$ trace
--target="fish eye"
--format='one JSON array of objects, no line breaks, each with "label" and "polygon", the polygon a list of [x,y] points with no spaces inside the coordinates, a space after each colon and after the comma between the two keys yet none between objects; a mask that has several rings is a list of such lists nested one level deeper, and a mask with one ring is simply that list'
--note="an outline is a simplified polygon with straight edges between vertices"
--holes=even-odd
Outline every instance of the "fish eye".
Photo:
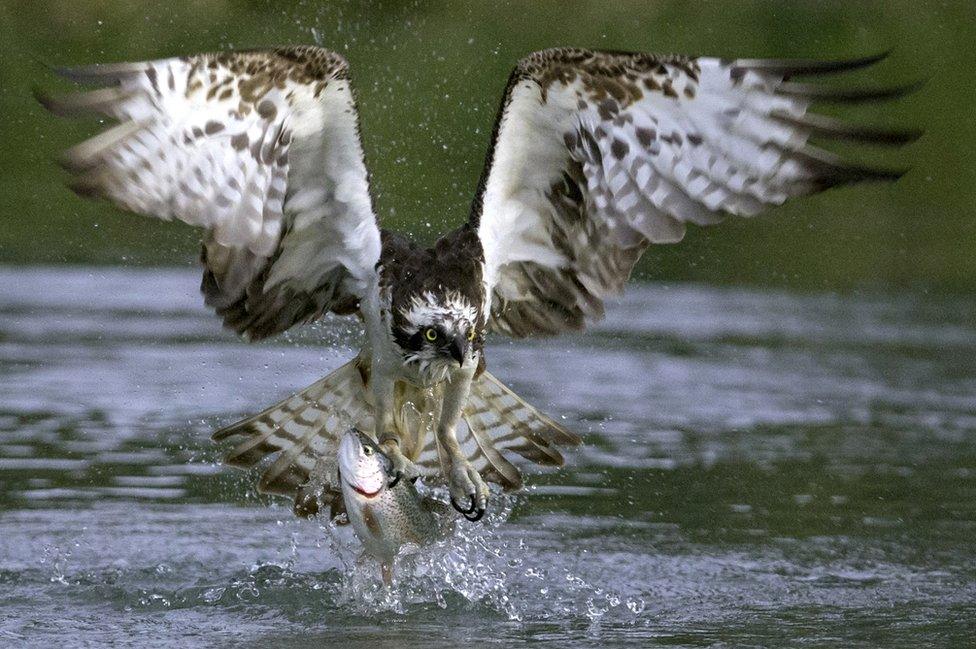
[{"label": "fish eye", "polygon": [[363,445],[363,451],[366,456],[370,456],[374,453],[372,447]]},{"label": "fish eye", "polygon": [[438,333],[436,329],[432,327],[428,327],[424,332],[425,339],[431,342],[436,341],[438,337]]},{"label": "fish eye", "polygon": [[473,327],[471,327],[468,332],[467,337],[468,341],[474,341],[476,337],[476,329]]}]

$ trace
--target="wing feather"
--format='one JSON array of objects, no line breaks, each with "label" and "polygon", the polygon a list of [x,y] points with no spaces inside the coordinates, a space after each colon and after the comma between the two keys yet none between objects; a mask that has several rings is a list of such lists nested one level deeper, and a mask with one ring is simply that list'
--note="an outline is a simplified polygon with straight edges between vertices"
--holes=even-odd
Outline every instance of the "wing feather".
[{"label": "wing feather", "polygon": [[341,433],[350,426],[368,428],[372,421],[372,411],[366,397],[356,358],[303,390],[253,416],[217,431],[212,436],[213,441],[236,440],[236,444],[225,454],[224,463],[246,469],[264,465],[258,488],[260,492],[288,496],[296,499],[296,507],[308,515],[310,503],[307,498],[310,491],[337,490],[334,481],[337,449]]},{"label": "wing feather", "polygon": [[264,338],[330,311],[345,313],[355,310],[370,281],[380,253],[379,232],[373,210],[346,60],[334,53],[317,47],[293,47],[262,51],[234,52],[59,70],[69,79],[102,87],[61,97],[37,96],[55,115],[101,114],[120,123],[67,151],[62,163],[73,176],[69,186],[83,196],[106,198],[126,210],[167,220],[174,218],[204,229],[202,290],[207,304],[216,310],[227,326],[252,339]]},{"label": "wing feather", "polygon": [[[457,438],[463,454],[471,464],[486,480],[500,484],[507,490],[519,489],[523,483],[521,472],[516,465],[516,455],[538,464],[549,466],[562,466],[564,459],[558,447],[573,447],[582,443],[581,438],[563,427],[524,401],[487,371],[474,380],[462,411],[463,423],[458,429]],[[434,435],[430,435],[414,459],[428,479],[443,481],[441,451]]]},{"label": "wing feather", "polygon": [[838,74],[876,64],[884,55],[841,61],[740,59],[736,61],[562,48],[537,52],[522,60],[511,75],[496,122],[492,145],[472,209],[471,224],[477,228],[485,254],[485,277],[491,293],[491,327],[516,337],[584,328],[586,322],[602,315],[602,299],[622,289],[642,252],[649,244],[680,242],[689,223],[700,226],[720,223],[727,215],[752,216],[788,200],[842,184],[898,178],[903,171],[853,163],[811,144],[811,140],[843,140],[859,144],[900,146],[920,136],[917,131],[856,125],[808,112],[811,101],[820,99],[851,102],[888,100],[901,96],[915,86],[886,89],[841,89],[788,81],[794,76]]}]

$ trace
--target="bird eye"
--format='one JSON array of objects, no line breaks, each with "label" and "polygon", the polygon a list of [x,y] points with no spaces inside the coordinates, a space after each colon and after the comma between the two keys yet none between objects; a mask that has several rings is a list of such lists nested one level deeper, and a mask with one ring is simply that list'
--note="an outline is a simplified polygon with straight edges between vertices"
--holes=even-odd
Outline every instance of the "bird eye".
[{"label": "bird eye", "polygon": [[433,342],[438,338],[438,334],[435,328],[427,328],[424,333],[425,338],[429,341]]},{"label": "bird eye", "polygon": [[471,327],[468,332],[468,333],[467,337],[468,341],[474,341],[476,337],[476,329],[473,327]]},{"label": "bird eye", "polygon": [[363,451],[366,456],[371,456],[373,453],[373,449],[369,446],[363,446]]}]

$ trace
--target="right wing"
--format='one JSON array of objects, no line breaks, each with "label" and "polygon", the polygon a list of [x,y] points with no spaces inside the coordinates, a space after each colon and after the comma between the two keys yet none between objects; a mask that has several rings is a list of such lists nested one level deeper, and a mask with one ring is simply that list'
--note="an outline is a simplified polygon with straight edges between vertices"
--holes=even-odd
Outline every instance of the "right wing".
[{"label": "right wing", "polygon": [[380,236],[373,209],[347,63],[340,55],[322,48],[303,46],[260,51],[233,52],[60,70],[67,78],[104,87],[59,98],[37,97],[56,115],[100,114],[119,120],[118,124],[65,152],[64,165],[73,176],[70,187],[80,195],[106,198],[123,209],[167,220],[174,218],[206,230],[201,258],[205,268],[201,289],[207,302],[223,319],[225,325],[252,340],[264,338],[329,312],[355,312],[374,273],[380,252]]},{"label": "right wing", "polygon": [[491,292],[491,328],[512,336],[549,335],[580,328],[603,316],[603,299],[622,290],[642,252],[651,244],[680,242],[689,223],[704,226],[722,221],[726,215],[751,216],[795,198],[847,183],[898,178],[900,171],[855,164],[810,142],[839,139],[856,143],[902,145],[918,136],[914,131],[856,126],[807,111],[815,100],[854,102],[892,99],[912,89],[843,89],[790,81],[790,77],[838,73],[871,65],[879,56],[849,61],[732,60],[559,48],[534,53],[521,61],[513,71],[496,122],[492,144],[469,221],[477,229],[484,250],[486,282]]}]

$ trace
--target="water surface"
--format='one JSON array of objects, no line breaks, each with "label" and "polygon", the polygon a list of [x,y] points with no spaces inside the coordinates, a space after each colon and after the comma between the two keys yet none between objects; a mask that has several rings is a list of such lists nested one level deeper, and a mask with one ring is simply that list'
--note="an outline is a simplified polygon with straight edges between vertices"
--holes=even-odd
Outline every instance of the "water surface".
[{"label": "water surface", "polygon": [[384,594],[373,571],[356,567],[356,545],[348,532],[292,518],[288,504],[254,494],[254,476],[220,467],[208,433],[313,381],[351,356],[361,333],[351,321],[331,320],[291,337],[248,347],[223,330],[199,303],[196,272],[180,270],[42,269],[0,269],[0,645],[239,646],[454,647],[466,642],[508,647],[550,640],[558,646],[966,645],[976,630],[976,299],[911,293],[830,295],[666,285],[635,286],[590,334],[540,342],[494,341],[487,351],[491,370],[529,400],[585,435],[586,443],[561,471],[533,474],[524,493],[497,500],[488,525],[468,526],[431,553],[405,561],[397,589]]}]

